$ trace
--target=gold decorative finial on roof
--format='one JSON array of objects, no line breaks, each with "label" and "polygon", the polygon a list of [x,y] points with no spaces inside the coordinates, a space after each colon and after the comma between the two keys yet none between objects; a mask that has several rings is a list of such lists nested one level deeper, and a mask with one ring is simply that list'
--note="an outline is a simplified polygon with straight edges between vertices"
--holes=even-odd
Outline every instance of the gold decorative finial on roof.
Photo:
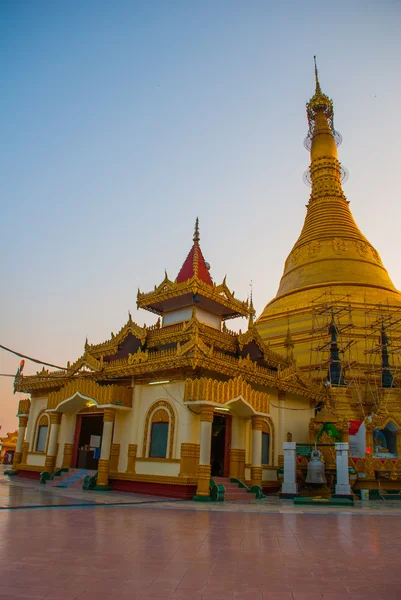
[{"label": "gold decorative finial on roof", "polygon": [[318,71],[317,66],[316,55],[314,55],[314,62],[315,70],[315,74],[316,90],[320,90],[320,85],[318,77]]},{"label": "gold decorative finial on roof", "polygon": [[333,134],[334,132],[334,114],[333,101],[325,94],[321,90],[318,74],[316,56],[314,56],[315,83],[316,85],[314,94],[306,106],[309,129],[308,137],[312,138],[313,136],[317,113],[323,113],[326,117],[328,124]]},{"label": "gold decorative finial on roof", "polygon": [[199,230],[199,219],[198,217],[196,218],[194,234],[193,239],[194,243],[198,244],[200,239]]},{"label": "gold decorative finial on roof", "polygon": [[250,288],[250,294],[249,311],[249,315],[248,328],[249,328],[253,327],[254,323],[254,319],[256,312],[254,308],[253,301],[253,292],[252,281],[251,279]]}]

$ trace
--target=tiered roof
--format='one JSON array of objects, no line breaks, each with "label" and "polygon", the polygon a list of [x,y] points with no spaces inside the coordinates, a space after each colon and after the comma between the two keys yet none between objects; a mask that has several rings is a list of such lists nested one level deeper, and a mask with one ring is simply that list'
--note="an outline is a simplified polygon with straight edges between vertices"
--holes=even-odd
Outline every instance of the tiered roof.
[{"label": "tiered roof", "polygon": [[159,315],[179,306],[190,305],[195,301],[201,307],[220,316],[224,320],[240,317],[248,317],[250,313],[249,301],[241,301],[235,298],[234,292],[230,291],[226,283],[226,277],[219,286],[214,283],[209,272],[210,267],[205,260],[199,244],[199,220],[196,218],[195,230],[193,238],[193,245],[179,272],[175,281],[171,281],[166,273],[164,279],[159,286],[155,286],[154,291],[147,293],[142,293],[139,289],[137,296],[137,307],[144,309]]}]

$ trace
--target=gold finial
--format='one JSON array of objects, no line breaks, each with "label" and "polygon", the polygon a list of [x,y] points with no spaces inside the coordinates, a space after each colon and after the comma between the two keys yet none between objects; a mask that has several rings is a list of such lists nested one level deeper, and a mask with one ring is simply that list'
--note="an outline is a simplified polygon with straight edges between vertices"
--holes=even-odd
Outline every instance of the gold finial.
[{"label": "gold finial", "polygon": [[249,311],[249,315],[248,328],[250,329],[254,324],[254,317],[256,313],[253,303],[253,292],[252,281],[251,279],[250,286],[250,294]]},{"label": "gold finial", "polygon": [[314,94],[306,106],[307,110],[307,115],[309,127],[308,137],[312,140],[315,124],[317,113],[323,113],[326,117],[330,128],[334,133],[334,125],[333,120],[334,112],[332,100],[325,94],[321,90],[318,74],[316,56],[314,56],[314,62],[315,80],[316,86]]},{"label": "gold finial", "polygon": [[316,87],[316,91],[321,91],[320,89],[320,85],[318,77],[318,73],[317,64],[316,55],[314,55],[314,61],[315,77]]},{"label": "gold finial", "polygon": [[200,239],[199,232],[199,219],[198,217],[196,218],[194,234],[193,239],[194,243],[198,244]]}]

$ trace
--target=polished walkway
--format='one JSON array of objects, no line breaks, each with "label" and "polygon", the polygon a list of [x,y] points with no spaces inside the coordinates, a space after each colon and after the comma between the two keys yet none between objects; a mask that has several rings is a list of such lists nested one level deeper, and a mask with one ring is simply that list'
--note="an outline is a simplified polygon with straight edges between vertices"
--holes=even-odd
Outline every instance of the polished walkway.
[{"label": "polished walkway", "polygon": [[46,598],[50,600],[106,600],[167,599],[216,600],[220,599],[285,600],[382,600],[399,600],[401,587],[401,518],[395,517],[309,515],[251,514],[183,511],[149,510],[137,506],[127,507],[110,507],[0,511],[0,559],[1,563],[0,598]]},{"label": "polished walkway", "polygon": [[388,509],[384,516],[361,513],[362,508],[353,513],[325,514],[312,507],[314,514],[301,514],[287,501],[286,508],[278,504],[273,512],[273,507],[197,505],[196,511],[192,503],[144,500],[146,504],[96,504],[91,501],[81,506],[65,504],[72,499],[56,495],[53,500],[60,503],[34,508],[28,506],[28,498],[47,493],[32,486],[10,485],[4,477],[1,492],[3,502],[8,488],[14,503],[26,493],[25,502],[18,511],[10,506],[0,509],[0,600],[30,598],[53,600],[159,600],[163,598],[173,600],[242,600],[399,600],[401,596],[401,517]]}]

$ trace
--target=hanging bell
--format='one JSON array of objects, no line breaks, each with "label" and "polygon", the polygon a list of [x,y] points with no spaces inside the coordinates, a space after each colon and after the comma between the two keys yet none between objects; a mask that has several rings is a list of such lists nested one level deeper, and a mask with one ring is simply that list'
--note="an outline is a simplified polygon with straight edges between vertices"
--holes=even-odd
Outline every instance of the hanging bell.
[{"label": "hanging bell", "polygon": [[307,471],[307,475],[305,483],[316,484],[326,484],[325,469],[324,464],[321,459],[321,452],[316,449],[311,452],[311,458],[308,464]]}]

